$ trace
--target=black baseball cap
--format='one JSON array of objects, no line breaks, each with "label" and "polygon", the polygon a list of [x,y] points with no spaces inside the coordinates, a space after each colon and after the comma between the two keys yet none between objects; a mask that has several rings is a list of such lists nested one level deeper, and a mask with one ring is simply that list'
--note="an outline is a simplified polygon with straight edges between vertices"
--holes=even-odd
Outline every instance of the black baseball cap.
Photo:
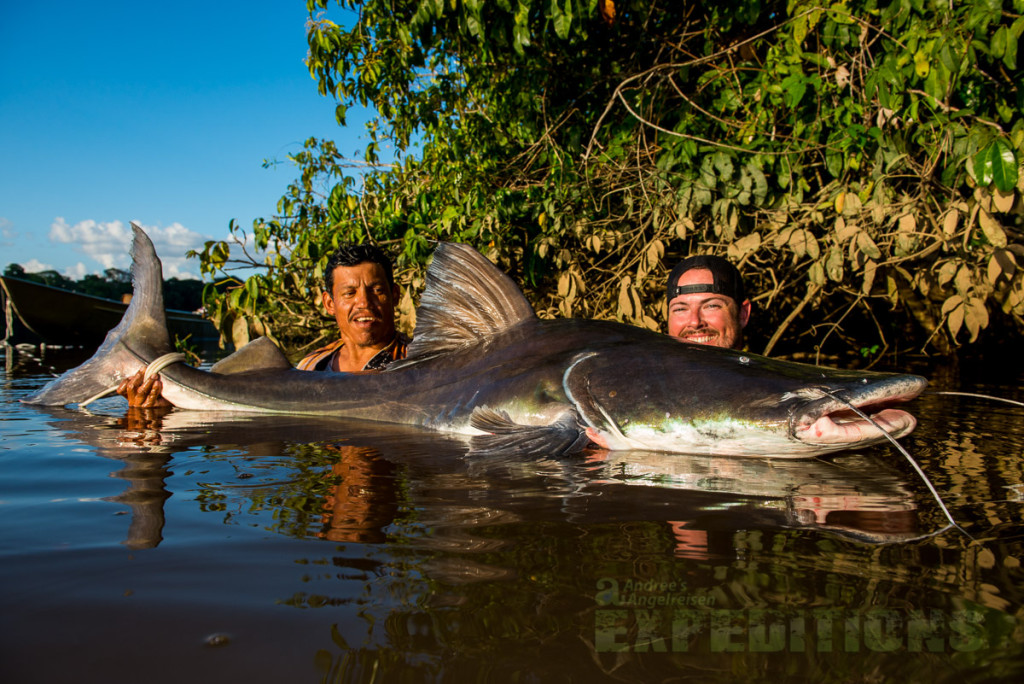
[{"label": "black baseball cap", "polygon": [[[739,306],[745,299],[745,294],[743,282],[738,269],[729,261],[723,257],[712,255],[697,255],[686,258],[675,266],[671,272],[667,284],[667,302],[680,295],[694,293],[712,293],[731,297]],[[705,283],[677,286],[679,279],[685,272],[694,269],[701,269],[711,271],[713,283]]]}]

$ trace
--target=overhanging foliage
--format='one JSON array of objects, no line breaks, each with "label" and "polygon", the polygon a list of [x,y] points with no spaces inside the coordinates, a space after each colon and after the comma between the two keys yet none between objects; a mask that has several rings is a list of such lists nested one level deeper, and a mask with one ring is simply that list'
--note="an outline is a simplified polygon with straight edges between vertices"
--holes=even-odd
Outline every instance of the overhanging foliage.
[{"label": "overhanging foliage", "polygon": [[[755,297],[754,351],[852,353],[875,359],[898,350],[948,351],[976,340],[991,325],[1024,328],[1024,291],[1019,162],[1024,145],[1018,49],[1024,2],[907,0],[892,2],[605,0],[340,0],[310,0],[308,67],[323,94],[337,98],[340,123],[351,106],[370,105],[379,113],[369,126],[370,142],[359,161],[346,160],[328,141],[311,140],[294,160],[301,172],[279,203],[279,217],[253,222],[252,237],[266,259],[239,254],[239,244],[209,243],[201,255],[204,273],[222,280],[237,263],[259,264],[262,271],[208,302],[223,329],[242,341],[252,334],[270,334],[297,355],[333,334],[330,321],[319,314],[316,296],[326,256],[339,242],[368,240],[393,248],[404,293],[401,309],[407,329],[413,325],[413,303],[434,240],[473,243],[520,283],[541,315],[613,318],[658,330],[664,319],[664,276],[678,258],[699,251],[725,254],[738,263]],[[395,157],[382,165],[381,149]]]}]

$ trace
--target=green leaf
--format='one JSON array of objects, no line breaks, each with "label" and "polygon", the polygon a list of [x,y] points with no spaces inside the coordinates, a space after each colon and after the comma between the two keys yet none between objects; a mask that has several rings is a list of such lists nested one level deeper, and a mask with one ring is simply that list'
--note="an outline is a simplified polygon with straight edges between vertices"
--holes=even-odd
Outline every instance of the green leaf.
[{"label": "green leaf", "polygon": [[930,61],[928,55],[922,50],[918,50],[914,56],[914,66],[916,75],[922,79],[927,77],[930,71]]},{"label": "green leaf", "polygon": [[949,73],[958,73],[960,68],[960,61],[959,56],[953,49],[952,51],[948,42],[942,46],[939,52],[939,58],[940,62],[946,69]]},{"label": "green leaf", "polygon": [[990,44],[990,55],[994,58],[998,59],[1004,56],[1006,50],[1009,37],[1007,27],[1001,26],[993,35]]},{"label": "green leaf", "polygon": [[560,38],[564,39],[568,36],[572,20],[572,15],[571,0],[566,0],[564,11],[559,5],[557,0],[551,0],[551,14],[556,34]]},{"label": "green leaf", "polygon": [[991,162],[991,168],[992,180],[1000,191],[1009,192],[1015,188],[1018,176],[1018,164],[1013,150],[1004,138],[997,138],[989,147]]},{"label": "green leaf", "polygon": [[844,168],[845,155],[842,150],[832,145],[825,150],[826,168],[834,178],[838,178],[842,175]]},{"label": "green leaf", "polygon": [[973,177],[979,186],[985,187],[989,185],[993,182],[993,174],[992,151],[993,144],[978,151],[973,160],[973,163],[970,168]]},{"label": "green leaf", "polygon": [[795,19],[793,29],[793,37],[798,45],[802,44],[809,30],[808,19],[807,15],[800,15]]},{"label": "green leaf", "polygon": [[1018,49],[1019,35],[1014,36],[1014,31],[1011,31],[1008,37],[1005,51],[1003,57],[1004,64],[1010,69],[1016,69],[1017,65],[1017,53]]},{"label": "green leaf", "polygon": [[471,12],[466,19],[468,32],[474,37],[477,38],[482,38],[482,23],[479,14]]},{"label": "green leaf", "polygon": [[731,155],[723,152],[716,152],[712,158],[714,167],[717,172],[719,178],[723,180],[730,180],[734,171],[734,163]]},{"label": "green leaf", "polygon": [[924,90],[936,100],[941,102],[945,100],[948,91],[950,79],[950,73],[948,68],[943,63],[939,62],[930,70],[925,79]]},{"label": "green leaf", "polygon": [[797,106],[803,98],[807,88],[807,79],[800,73],[790,75],[780,83],[784,89],[784,93],[785,103],[787,107],[793,108]]},{"label": "green leaf", "polygon": [[524,56],[526,47],[530,45],[530,31],[528,23],[529,19],[529,0],[521,0],[517,6],[514,20],[513,35],[513,48],[520,56]]}]

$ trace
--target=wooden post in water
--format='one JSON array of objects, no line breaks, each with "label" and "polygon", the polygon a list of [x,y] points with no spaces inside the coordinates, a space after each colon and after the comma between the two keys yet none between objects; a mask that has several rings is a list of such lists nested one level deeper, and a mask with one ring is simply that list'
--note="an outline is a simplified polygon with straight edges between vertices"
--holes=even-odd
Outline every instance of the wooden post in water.
[{"label": "wooden post in water", "polygon": [[13,325],[13,304],[11,299],[3,288],[0,286],[0,294],[3,298],[5,318],[5,328],[3,341],[4,345],[8,347],[12,345],[8,342],[12,335]]}]

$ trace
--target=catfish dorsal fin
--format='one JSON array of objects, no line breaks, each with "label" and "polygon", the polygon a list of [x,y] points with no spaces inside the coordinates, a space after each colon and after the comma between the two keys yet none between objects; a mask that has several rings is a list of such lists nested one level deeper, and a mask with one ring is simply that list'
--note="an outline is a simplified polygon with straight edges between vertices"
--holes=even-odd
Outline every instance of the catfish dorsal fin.
[{"label": "catfish dorsal fin", "polygon": [[536,319],[536,315],[516,283],[477,251],[466,244],[441,243],[435,251],[426,275],[426,285],[416,312],[416,326],[413,340],[409,347],[409,359],[463,347],[505,330],[525,320]]},{"label": "catfish dorsal fin", "polygon": [[269,370],[281,370],[293,367],[278,346],[269,337],[260,337],[250,342],[216,363],[210,368],[210,372],[227,375]]}]

